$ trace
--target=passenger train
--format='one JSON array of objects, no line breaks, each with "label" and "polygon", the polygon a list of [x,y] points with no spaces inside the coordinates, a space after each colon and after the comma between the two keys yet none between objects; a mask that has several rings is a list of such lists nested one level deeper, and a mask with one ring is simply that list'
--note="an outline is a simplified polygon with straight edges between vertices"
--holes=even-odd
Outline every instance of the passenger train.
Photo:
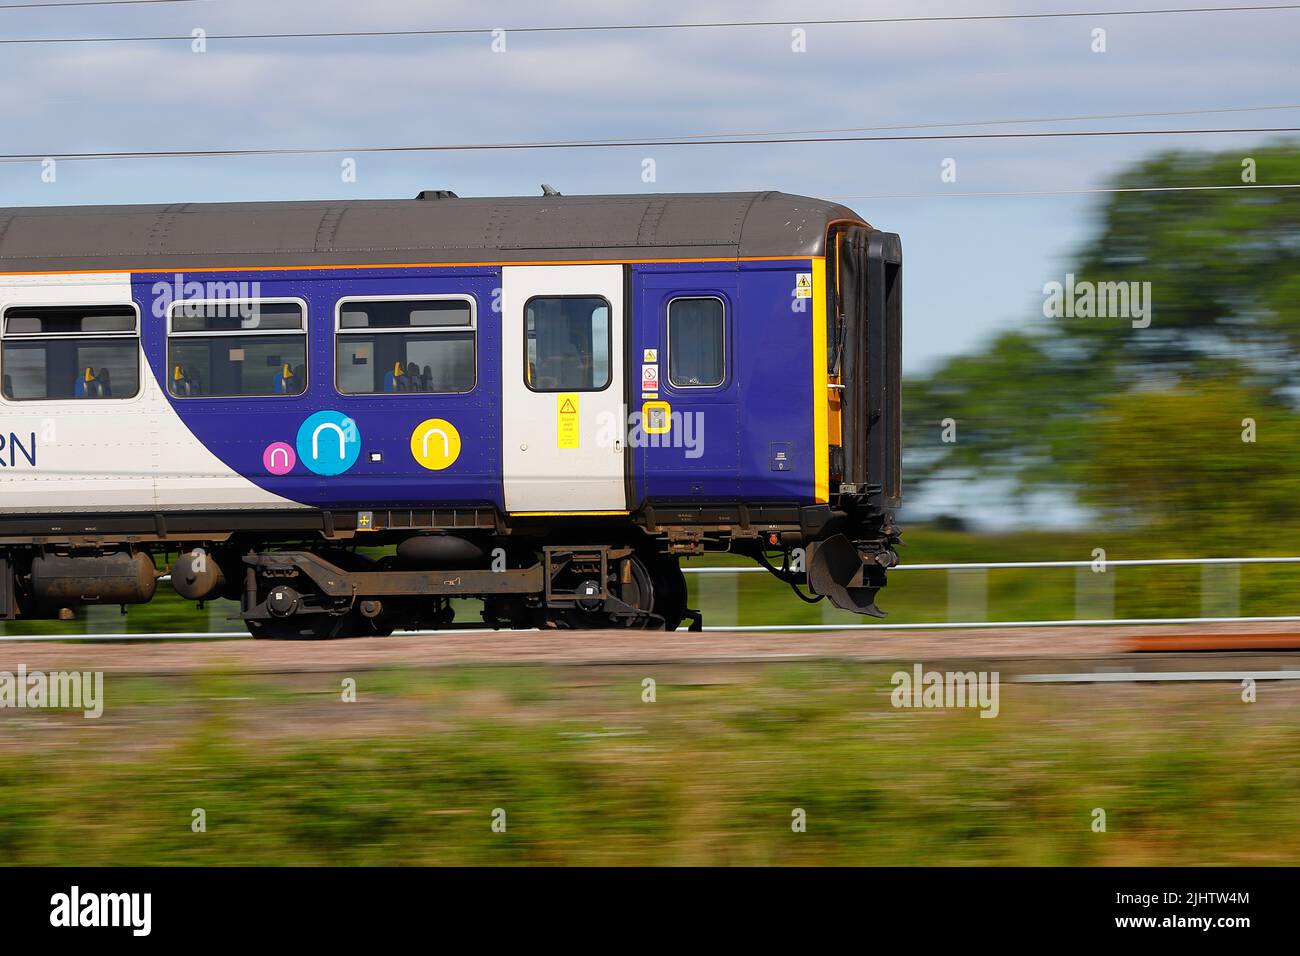
[{"label": "passenger train", "polygon": [[[724,551],[753,559],[805,597],[872,616],[899,538],[893,515],[900,503],[901,242],[836,203],[776,192],[471,198],[430,190],[411,200],[0,209],[0,620],[74,616],[79,605],[149,602],[163,577],[186,600],[234,599],[254,637],[308,639],[455,627],[677,627],[691,618],[680,559]],[[453,599],[481,600],[483,620],[455,620]]]}]

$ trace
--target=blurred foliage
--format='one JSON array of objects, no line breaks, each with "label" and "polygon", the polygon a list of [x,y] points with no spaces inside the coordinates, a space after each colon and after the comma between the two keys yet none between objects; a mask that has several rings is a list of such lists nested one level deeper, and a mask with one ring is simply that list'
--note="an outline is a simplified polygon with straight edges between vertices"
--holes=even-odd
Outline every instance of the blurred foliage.
[{"label": "blurred foliage", "polygon": [[[1002,682],[999,717],[983,720],[974,709],[894,709],[891,673],[910,664],[807,662],[772,665],[607,668],[479,667],[357,673],[358,703],[340,702],[338,673],[107,678],[105,716],[93,722],[71,713],[38,720],[0,711],[6,757],[23,772],[0,776],[0,851],[9,865],[571,865],[1189,865],[1293,865],[1300,861],[1300,717],[1295,690],[1277,686],[1246,707],[1234,685],[1052,688]],[[643,703],[641,679],[657,678],[656,702]],[[1107,832],[1091,831],[1096,806],[1107,810]],[[806,811],[807,832],[791,831],[793,808]],[[494,807],[506,810],[506,832],[490,828]],[[193,808],[205,810],[207,831],[191,830]]]},{"label": "blurred foliage", "polygon": [[[1087,441],[1088,450],[1068,471],[1077,479],[1080,499],[1111,519],[1134,522],[1159,534],[1163,540],[1220,551],[1243,539],[1258,547],[1271,543],[1280,528],[1300,528],[1300,416],[1268,392],[1221,379],[1209,379],[1160,390],[1139,390],[1108,396],[1099,404]],[[1254,420],[1255,442],[1242,441],[1246,419]]]},{"label": "blurred foliage", "polygon": [[[1065,491],[1117,527],[1157,531],[1189,545],[1218,540],[1248,547],[1267,545],[1281,529],[1300,529],[1300,511],[1284,487],[1288,476],[1300,475],[1299,400],[1292,371],[1300,359],[1300,190],[1199,189],[1191,192],[1111,193],[1100,211],[1099,228],[1071,266],[1046,280],[1103,283],[1151,283],[1151,325],[1135,328],[1130,317],[1046,317],[1000,335],[975,354],[954,357],[929,374],[905,383],[909,458],[905,471],[913,488],[941,475],[1013,479],[1017,491]],[[1112,183],[1116,188],[1240,186],[1245,156],[1254,160],[1259,185],[1300,182],[1300,146],[1280,143],[1238,153],[1166,153],[1131,168]],[[956,442],[943,443],[940,423],[950,417],[957,422]],[[1242,441],[1243,418],[1256,421],[1256,442]]]}]

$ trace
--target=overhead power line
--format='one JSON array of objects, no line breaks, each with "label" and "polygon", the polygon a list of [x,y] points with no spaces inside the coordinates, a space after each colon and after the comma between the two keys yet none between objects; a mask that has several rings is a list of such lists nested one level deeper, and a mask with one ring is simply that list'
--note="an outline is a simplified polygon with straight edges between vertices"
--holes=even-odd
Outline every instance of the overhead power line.
[{"label": "overhead power line", "polygon": [[53,2],[9,3],[0,5],[0,11],[12,9],[44,9],[70,7],[89,7],[164,4],[193,3],[205,2],[202,0],[65,0],[65,2]]},{"label": "overhead power line", "polygon": [[[713,29],[725,28],[836,26],[1046,20],[1053,19],[1207,14],[1298,10],[1300,3],[1240,6],[1223,6],[1005,14],[938,15],[929,16],[739,21],[709,21],[664,23],[560,25],[550,26],[447,28],[389,30],[244,33],[206,33],[207,40],[328,39],[492,35],[497,29],[509,34],[583,33]],[[53,44],[191,41],[195,37],[190,33],[177,35],[148,35],[104,37],[5,38],[0,44]]]},{"label": "overhead power line", "polygon": [[[1053,122],[1079,122],[1115,119],[1150,118],[1300,109],[1300,104],[1268,106],[1228,107],[1173,111],[1096,114],[973,121],[943,122],[873,126],[791,130],[741,131],[726,131],[688,134],[655,135],[635,137],[644,140],[665,141],[702,138],[785,136],[796,136],[824,134],[876,132],[880,131],[1034,124]],[[619,141],[615,139],[590,141],[594,143]]]},{"label": "overhead power line", "polygon": [[936,199],[995,197],[999,198],[1014,197],[1042,197],[1089,194],[1154,193],[1165,193],[1233,190],[1287,190],[1300,188],[1300,183],[1241,185],[1243,184],[1149,187],[1105,187],[1052,190],[1014,191],[938,192],[907,194],[882,194],[832,197],[837,201],[846,202],[884,200]]},{"label": "overhead power line", "polygon": [[273,148],[25,153],[21,154],[0,154],[0,163],[18,163],[54,158],[67,161],[90,160],[195,158],[307,155],[530,150],[547,149],[600,149],[641,147],[716,146],[843,143],[856,142],[902,142],[1043,139],[1061,138],[1286,133],[1300,132],[1300,127],[1253,127],[1247,128],[1179,129],[981,133],[805,136],[786,136],[739,138],[707,138],[697,139],[476,143],[314,148]]},{"label": "overhead power line", "polygon": [[739,142],[740,138],[766,137],[794,138],[824,134],[866,133],[907,130],[1008,125],[1025,125],[1052,122],[1077,122],[1115,119],[1148,118],[1269,111],[1300,110],[1300,104],[1207,108],[1194,110],[1089,114],[1046,117],[1020,117],[996,120],[964,121],[790,130],[744,131],[721,131],[629,136],[604,139],[539,141],[516,144],[455,144],[445,147],[432,146],[343,148],[304,148],[189,151],[145,151],[137,153],[52,153],[0,156],[0,161],[17,162],[49,157],[94,159],[99,158],[170,158],[252,155],[309,155],[411,149],[573,148],[589,145],[594,148],[625,145],[634,142],[644,145],[673,144],[677,141],[711,139]]}]

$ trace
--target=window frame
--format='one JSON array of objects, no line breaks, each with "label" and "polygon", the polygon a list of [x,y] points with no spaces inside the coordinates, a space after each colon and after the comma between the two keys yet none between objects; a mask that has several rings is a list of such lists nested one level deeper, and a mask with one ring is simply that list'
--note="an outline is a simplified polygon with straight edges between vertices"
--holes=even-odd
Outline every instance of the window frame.
[{"label": "window frame", "polygon": [[[467,395],[475,391],[478,385],[479,335],[477,300],[471,293],[436,293],[430,294],[354,295],[336,300],[333,336],[331,342],[332,381],[335,392],[342,397],[351,399],[373,397],[400,397],[404,398]],[[410,392],[343,392],[338,381],[338,336],[412,333],[428,334],[464,332],[468,330],[472,335],[473,357],[473,379],[469,388],[462,391]],[[456,301],[469,303],[470,323],[466,326],[387,328],[342,328],[343,305],[350,303],[379,302],[393,302],[398,301]]]},{"label": "window frame", "polygon": [[[666,370],[666,379],[669,387],[676,391],[722,390],[727,386],[729,369],[728,354],[729,341],[727,331],[729,310],[727,300],[721,295],[714,293],[691,294],[675,293],[668,298],[665,304],[665,345],[667,353]],[[679,301],[704,300],[716,300],[722,306],[722,343],[721,347],[722,369],[722,376],[718,383],[704,385],[679,384],[672,378],[672,322],[671,310],[674,303]]]},{"label": "window frame", "polygon": [[[91,402],[127,402],[140,400],[144,393],[144,369],[148,364],[143,352],[143,334],[140,305],[133,300],[113,302],[70,302],[65,300],[30,302],[20,300],[0,303],[0,377],[4,374],[4,343],[10,340],[21,341],[67,341],[79,339],[133,339],[136,346],[136,371],[134,392],[130,395],[96,399]],[[135,324],[134,331],[87,333],[8,333],[6,319],[8,311],[15,309],[104,309],[108,308],[129,308],[133,312]],[[21,399],[7,397],[0,387],[0,403],[14,405],[29,405],[41,402],[49,404],[86,405],[85,397]]]},{"label": "window frame", "polygon": [[[610,388],[614,380],[614,364],[619,358],[614,354],[613,343],[614,311],[607,296],[597,293],[567,293],[565,294],[538,294],[530,296],[524,303],[521,317],[523,362],[522,367],[522,377],[526,388],[536,394],[554,394],[571,393],[594,394],[606,391]],[[605,305],[608,315],[606,340],[607,354],[607,379],[600,388],[573,388],[569,387],[547,388],[534,387],[528,380],[528,340],[529,332],[527,321],[529,307],[536,300],[594,299],[602,301]]]},{"label": "window frame", "polygon": [[[174,301],[168,306],[164,347],[165,369],[161,384],[164,394],[170,399],[185,401],[196,400],[224,401],[229,400],[293,399],[305,397],[310,389],[311,372],[310,365],[310,312],[308,302],[300,296],[221,299],[183,299]],[[297,394],[233,395],[178,395],[172,392],[170,387],[173,364],[171,358],[171,343],[173,339],[184,339],[248,336],[249,335],[302,335],[304,342],[304,389]],[[297,331],[285,329],[264,330],[248,329],[213,331],[174,331],[173,322],[177,309],[184,306],[221,305],[229,306],[248,302],[263,304],[297,303],[302,309],[302,328]]]}]

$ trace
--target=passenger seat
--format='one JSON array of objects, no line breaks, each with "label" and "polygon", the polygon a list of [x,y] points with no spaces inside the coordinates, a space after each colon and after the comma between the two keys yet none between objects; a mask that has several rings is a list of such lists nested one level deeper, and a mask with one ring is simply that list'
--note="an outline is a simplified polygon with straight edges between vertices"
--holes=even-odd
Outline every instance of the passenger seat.
[{"label": "passenger seat", "polygon": [[74,397],[79,399],[103,397],[99,388],[91,367],[86,367],[78,376],[74,383]]},{"label": "passenger seat", "polygon": [[407,365],[407,370],[408,387],[411,392],[427,392],[431,390],[431,385],[428,371],[422,372],[421,367],[417,364],[413,362]]},{"label": "passenger seat", "polygon": [[198,379],[184,365],[176,365],[172,374],[172,394],[183,397],[197,396],[202,393]]},{"label": "passenger seat", "polygon": [[400,362],[395,362],[392,370],[385,373],[383,385],[383,391],[387,393],[407,391],[404,373]]}]

